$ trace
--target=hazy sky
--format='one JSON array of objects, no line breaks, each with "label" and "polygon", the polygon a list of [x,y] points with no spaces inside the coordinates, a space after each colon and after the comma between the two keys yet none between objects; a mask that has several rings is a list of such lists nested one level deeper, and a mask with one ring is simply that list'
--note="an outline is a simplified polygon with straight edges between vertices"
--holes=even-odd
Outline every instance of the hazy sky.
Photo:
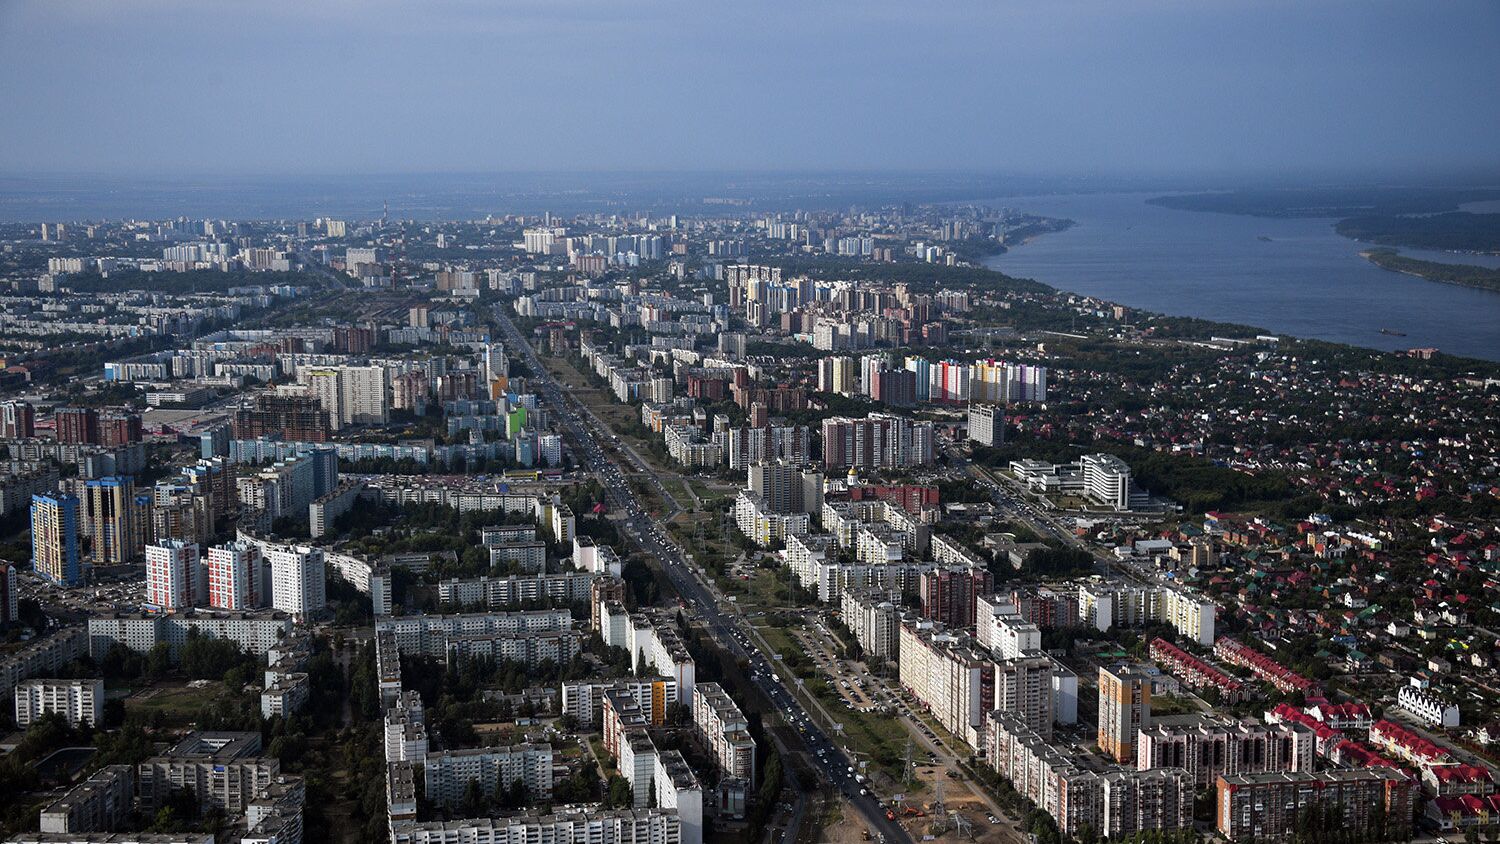
[{"label": "hazy sky", "polygon": [[857,0],[738,0],[0,0],[0,173],[340,173],[591,169],[956,169],[1060,173],[1450,169],[1500,164],[1500,2],[1340,0]]}]

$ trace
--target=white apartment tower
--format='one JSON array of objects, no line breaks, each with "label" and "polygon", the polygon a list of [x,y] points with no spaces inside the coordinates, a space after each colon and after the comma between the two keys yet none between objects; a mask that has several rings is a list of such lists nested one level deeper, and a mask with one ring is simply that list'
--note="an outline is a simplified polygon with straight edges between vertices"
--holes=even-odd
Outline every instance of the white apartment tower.
[{"label": "white apartment tower", "polygon": [[274,549],[267,552],[271,574],[271,592],[272,606],[276,609],[301,617],[322,610],[326,603],[325,580],[325,563],[323,551],[308,547],[296,547],[285,549]]}]

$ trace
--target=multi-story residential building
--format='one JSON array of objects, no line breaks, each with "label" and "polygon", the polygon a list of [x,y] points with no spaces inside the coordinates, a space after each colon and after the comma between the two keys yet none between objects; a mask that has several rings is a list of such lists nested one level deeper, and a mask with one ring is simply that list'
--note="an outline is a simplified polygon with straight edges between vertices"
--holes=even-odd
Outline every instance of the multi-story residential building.
[{"label": "multi-story residential building", "polygon": [[540,434],[537,438],[537,456],[542,464],[549,467],[560,467],[563,461],[562,438],[557,434]]},{"label": "multi-story residential building", "polygon": [[109,410],[99,413],[98,419],[99,444],[109,447],[141,442],[143,438],[143,428],[140,414],[127,411]]},{"label": "multi-story residential building", "polygon": [[987,648],[1000,659],[1012,659],[1041,650],[1041,632],[1039,626],[1021,618],[1008,598],[1000,595],[989,595],[976,599],[976,638],[980,645]]},{"label": "multi-story residential building", "polygon": [[530,666],[546,660],[564,664],[582,650],[582,634],[572,629],[570,613],[566,610],[538,610],[534,611],[463,614],[384,618],[376,621],[377,634],[388,633],[401,653],[434,656],[450,661],[467,657],[481,657],[499,660],[512,660]]},{"label": "multi-story residential building", "polygon": [[418,823],[411,819],[392,823],[392,844],[452,844],[457,841],[479,844],[688,844],[682,836],[682,825],[677,810],[664,808],[596,810],[589,807],[562,807],[551,814],[527,814],[502,818],[486,818]]},{"label": "multi-story residential building", "polygon": [[90,540],[90,558],[94,566],[120,565],[134,561],[143,553],[151,503],[150,497],[146,496],[144,501],[138,499],[132,477],[107,477],[85,481],[82,508],[81,533]]},{"label": "multi-story residential building", "polygon": [[585,536],[575,536],[573,540],[573,551],[572,558],[574,567],[579,570],[617,578],[622,574],[623,564],[611,546],[595,543],[592,538]]},{"label": "multi-story residential building", "polygon": [[191,634],[232,641],[248,652],[257,655],[265,655],[293,630],[292,620],[287,615],[271,611],[262,611],[257,613],[190,611],[155,615],[120,613],[93,616],[89,620],[84,648],[97,662],[105,657],[113,645],[119,644],[139,653],[149,652],[157,643],[166,643],[175,657]]},{"label": "multi-story residential building", "polygon": [[33,568],[38,574],[58,586],[76,586],[83,582],[83,571],[79,544],[80,530],[79,500],[72,494],[61,493],[52,495],[37,495],[32,498],[31,517]]},{"label": "multi-story residential building", "polygon": [[683,642],[672,619],[659,614],[643,612],[630,614],[620,605],[611,602],[605,604],[601,612],[601,631],[606,645],[625,648],[632,656],[632,670],[638,674],[647,669],[675,680],[682,703],[691,707],[696,683],[696,663]]},{"label": "multi-story residential building", "polygon": [[1028,364],[1017,364],[991,360],[977,361],[970,368],[965,368],[968,375],[968,398],[977,401],[1003,403],[1030,402],[1043,402],[1047,400],[1047,368]]},{"label": "multi-story residential building", "polygon": [[135,788],[134,772],[130,765],[109,765],[100,769],[41,810],[39,819],[41,832],[47,834],[72,834],[103,833],[123,825],[128,819],[133,808]]},{"label": "multi-story residential building", "polygon": [[1215,640],[1216,605],[1199,594],[1181,587],[1144,585],[1117,581],[1095,581],[1080,586],[1078,593],[1079,610],[1083,620],[1101,630],[1107,630],[1113,627],[1133,627],[1155,622],[1171,624],[1180,634],[1201,645],[1212,646]]},{"label": "multi-story residential building", "polygon": [[529,743],[500,747],[489,747],[429,752],[423,761],[426,795],[434,804],[452,806],[462,802],[470,780],[477,780],[482,794],[491,795],[518,782],[523,783],[528,799],[539,802],[547,799],[553,787],[554,750],[550,745]]},{"label": "multi-story residential building", "polygon": [[326,442],[333,427],[329,410],[314,396],[277,395],[270,393],[263,393],[256,396],[253,407],[240,407],[235,413],[233,424],[233,438],[237,440],[253,440],[264,437],[290,442]]},{"label": "multi-story residential building", "polygon": [[67,407],[56,410],[54,414],[54,424],[57,440],[61,443],[99,444],[98,411],[94,408],[77,408]]},{"label": "multi-story residential building", "polygon": [[[994,710],[1015,714],[1041,736],[1051,738],[1053,731],[1053,722],[1057,720],[1054,699],[1054,662],[1037,651],[1015,658],[996,661],[994,671],[994,694],[991,706]],[[982,729],[971,743],[977,748],[982,746]]]},{"label": "multi-story residential building", "polygon": [[576,533],[576,517],[570,507],[560,504],[555,504],[550,507],[549,522],[553,541],[565,545],[571,543]]},{"label": "multi-story residential building", "polygon": [[1037,656],[997,663],[987,652],[975,647],[971,638],[946,631],[932,622],[907,620],[901,626],[898,650],[899,680],[934,716],[950,732],[976,748],[981,747],[985,718],[995,708],[1017,713],[1027,723],[1050,736],[1053,710],[1050,660]]},{"label": "multi-story residential building", "polygon": [[0,561],[0,625],[9,625],[18,620],[19,605],[18,598],[17,567],[11,563]]},{"label": "multi-story residential building", "polygon": [[550,600],[566,604],[590,601],[594,584],[607,575],[586,571],[499,577],[486,577],[444,580],[439,583],[438,597],[443,604],[467,607],[481,605],[488,609],[502,609],[521,604]]},{"label": "multi-story residential building", "polygon": [[988,763],[1017,790],[1054,818],[1063,834],[1077,837],[1086,827],[1118,841],[1143,831],[1185,829],[1192,826],[1193,783],[1184,770],[1166,768],[1147,771],[1102,767],[1094,760],[1086,760],[1065,746],[1054,746],[1013,713],[993,712],[986,723],[985,744]]},{"label": "multi-story residential building", "polygon": [[258,546],[253,543],[236,540],[209,549],[207,566],[208,572],[208,606],[219,609],[241,611],[261,608],[267,604],[270,596],[266,583],[266,564]]},{"label": "multi-story residential building", "polygon": [[55,634],[36,637],[16,650],[0,658],[0,688],[12,688],[27,678],[57,674],[68,663],[89,652],[89,642],[88,631],[82,626],[63,628]]},{"label": "multi-story residential building", "polygon": [[310,680],[308,674],[300,672],[278,673],[266,683],[260,696],[262,716],[267,719],[278,717],[286,718],[301,711],[310,699]]},{"label": "multi-story residential building", "polygon": [[365,488],[362,482],[352,481],[341,484],[329,492],[313,499],[308,505],[309,536],[315,540],[331,532],[337,519],[353,510],[361,499]]},{"label": "multi-story residential building", "polygon": [[547,544],[541,541],[530,540],[488,546],[488,553],[491,566],[498,566],[512,563],[525,572],[541,572],[546,568]]},{"label": "multi-story residential building", "polygon": [[772,511],[760,494],[743,489],[736,498],[733,513],[738,529],[750,540],[763,548],[787,541],[789,537],[807,533],[810,518],[806,512],[780,513]]},{"label": "multi-story residential building", "polygon": [[33,496],[54,494],[58,492],[60,475],[56,467],[49,465],[44,468],[7,474],[0,470],[0,516],[6,516],[23,510],[29,506]]},{"label": "multi-story residential building", "polygon": [[102,679],[55,679],[33,678],[20,683],[14,687],[15,720],[18,727],[25,728],[41,716],[51,713],[61,714],[71,727],[86,725],[96,728],[103,723],[104,684]]},{"label": "multi-story residential building", "polygon": [[861,648],[867,661],[877,662],[895,660],[898,649],[902,609],[898,603],[900,596],[882,589],[856,589],[843,592],[841,604],[841,616],[844,623],[850,629]]},{"label": "multi-story residential building", "polygon": [[993,574],[986,568],[944,567],[924,572],[921,578],[920,593],[923,616],[954,628],[971,628],[975,626],[976,601],[979,596],[989,594],[993,588]]},{"label": "multi-story residential building", "polygon": [[319,495],[318,465],[310,456],[294,457],[239,475],[235,481],[238,500],[243,509],[253,514],[257,529],[268,530],[277,519],[286,518],[301,520],[309,516],[309,506]]},{"label": "multi-story residential building", "polygon": [[724,776],[744,780],[747,788],[753,789],[756,764],[756,746],[749,733],[749,723],[736,704],[717,683],[698,684],[693,703],[693,719],[698,733],[710,750]]},{"label": "multi-story residential building", "polygon": [[984,446],[996,446],[1004,443],[1004,434],[1005,418],[1003,408],[993,405],[971,404],[968,409],[967,434],[969,440]]},{"label": "multi-story residential building", "polygon": [[0,439],[7,440],[23,439],[35,436],[35,409],[30,403],[23,401],[9,401],[0,404]]},{"label": "multi-story residential building", "polygon": [[673,424],[666,427],[663,432],[664,441],[669,455],[672,459],[688,468],[711,467],[719,465],[723,460],[724,446],[716,442],[704,441],[700,432],[696,429],[689,426]]},{"label": "multi-story residential building", "polygon": [[824,467],[831,470],[852,468],[863,471],[931,464],[935,447],[931,422],[916,422],[906,417],[883,414],[871,414],[861,420],[835,416],[822,421]]},{"label": "multi-story residential building", "polygon": [[279,775],[280,767],[277,758],[260,755],[262,741],[258,732],[210,732],[196,731],[189,734],[162,755],[149,758],[136,766],[139,806],[146,812],[155,813],[175,790],[190,789],[204,809],[217,808],[229,814],[244,814],[250,802],[267,791]]},{"label": "multi-story residential building", "polygon": [[669,677],[646,677],[592,682],[584,681],[563,683],[561,689],[561,714],[573,716],[580,728],[599,728],[604,696],[611,689],[618,689],[628,694],[638,705],[645,723],[656,727],[665,723],[666,707],[679,701],[676,681]]},{"label": "multi-story residential building", "polygon": [[271,606],[276,609],[300,617],[321,611],[326,603],[326,581],[324,551],[308,546],[270,549],[266,554],[269,563],[271,586]]},{"label": "multi-story residential building", "polygon": [[1120,763],[1135,763],[1137,756],[1136,741],[1139,731],[1151,727],[1151,677],[1145,673],[1122,666],[1101,666],[1098,683],[1098,747]]},{"label": "multi-story residential building", "polygon": [[1219,776],[1284,771],[1308,771],[1314,768],[1316,737],[1311,729],[1293,722],[1265,725],[1205,718],[1189,723],[1174,718],[1171,723],[1158,722],[1137,731],[1137,768],[1141,770],[1167,767],[1185,769],[1199,787],[1210,787]]},{"label": "multi-story residential building", "polygon": [[165,539],[146,546],[146,603],[160,610],[182,610],[207,603],[209,576],[196,544],[176,539]]},{"label": "multi-story residential building", "polygon": [[797,513],[814,514],[820,512],[823,501],[823,474],[814,468],[785,462],[761,462],[750,465],[748,471],[747,486],[750,491],[761,496],[767,508],[773,513],[784,514]]},{"label": "multi-story residential building", "polygon": [[1317,771],[1275,772],[1218,777],[1215,814],[1217,831],[1230,841],[1272,841],[1289,839],[1314,810],[1331,825],[1330,829],[1309,831],[1313,835],[1348,831],[1377,840],[1402,840],[1403,832],[1409,838],[1413,811],[1412,781],[1401,772],[1387,768]]}]

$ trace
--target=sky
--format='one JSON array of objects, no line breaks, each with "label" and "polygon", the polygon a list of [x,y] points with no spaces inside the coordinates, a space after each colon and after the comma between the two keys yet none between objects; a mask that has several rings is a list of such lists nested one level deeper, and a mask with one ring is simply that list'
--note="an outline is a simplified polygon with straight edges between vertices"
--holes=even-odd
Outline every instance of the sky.
[{"label": "sky", "polygon": [[254,0],[0,0],[0,174],[92,173],[137,176],[180,174],[272,175],[530,171],[632,171],[947,170],[1047,174],[1390,174],[1500,167],[1500,1],[1340,0],[858,0]]}]

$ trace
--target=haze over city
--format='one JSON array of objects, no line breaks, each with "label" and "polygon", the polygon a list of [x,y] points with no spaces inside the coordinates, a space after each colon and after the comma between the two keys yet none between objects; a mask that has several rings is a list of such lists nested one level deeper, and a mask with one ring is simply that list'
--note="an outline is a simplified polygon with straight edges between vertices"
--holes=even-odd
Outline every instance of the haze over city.
[{"label": "haze over city", "polygon": [[959,170],[1057,175],[1260,176],[1450,172],[1493,167],[1500,124],[1500,90],[1480,81],[1500,77],[1500,13],[1487,1],[1442,3],[1364,2],[899,2],[534,2],[150,2],[110,3],[9,0],[0,9],[0,126],[5,133],[0,172],[84,172],[117,175],[248,175],[593,170]]}]

